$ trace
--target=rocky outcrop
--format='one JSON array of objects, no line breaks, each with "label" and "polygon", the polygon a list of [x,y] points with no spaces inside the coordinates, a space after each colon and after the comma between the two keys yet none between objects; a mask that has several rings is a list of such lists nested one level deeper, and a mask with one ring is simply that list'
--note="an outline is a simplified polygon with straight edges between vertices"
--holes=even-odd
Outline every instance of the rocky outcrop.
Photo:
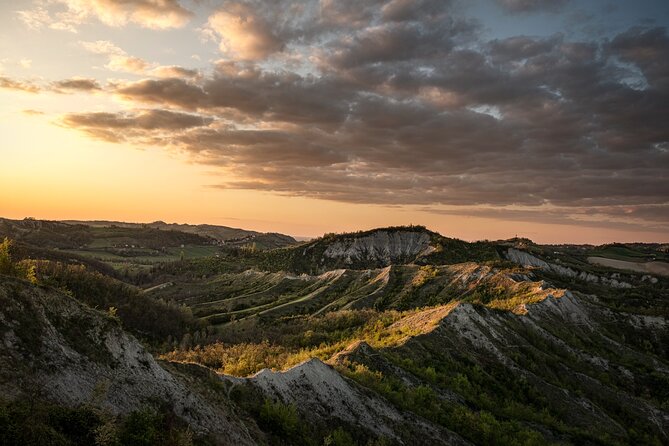
[{"label": "rocky outcrop", "polygon": [[166,403],[198,433],[211,434],[227,444],[251,445],[255,443],[226,409],[208,401],[158,364],[134,337],[124,332],[116,320],[86,306],[69,296],[55,290],[34,286],[19,280],[0,276],[0,395],[6,398],[17,398],[29,392],[35,392],[52,401],[69,406],[85,404],[96,406],[115,414],[124,414],[158,401]]},{"label": "rocky outcrop", "polygon": [[328,259],[342,260],[346,264],[353,264],[357,262],[369,261],[386,265],[397,262],[403,262],[412,260],[419,256],[426,255],[435,250],[431,245],[431,239],[429,234],[423,231],[404,231],[379,230],[369,234],[357,237],[348,237],[335,241],[327,246],[322,256]]},{"label": "rocky outcrop", "polygon": [[[402,444],[415,444],[406,442],[420,437],[422,444],[433,445],[442,444],[461,445],[470,444],[456,434],[426,421],[414,415],[401,412],[381,397],[363,388],[343,376],[331,366],[313,358],[283,372],[275,372],[265,369],[245,380],[258,388],[267,396],[275,400],[295,405],[305,417],[318,422],[337,420],[367,430],[378,436],[392,439]],[[240,379],[234,379],[238,384]]]}]

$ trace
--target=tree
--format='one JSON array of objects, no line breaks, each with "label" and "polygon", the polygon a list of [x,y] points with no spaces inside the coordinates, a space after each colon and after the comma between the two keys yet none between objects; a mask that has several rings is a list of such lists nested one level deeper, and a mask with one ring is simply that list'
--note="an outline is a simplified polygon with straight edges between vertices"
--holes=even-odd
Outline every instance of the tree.
[{"label": "tree", "polygon": [[36,268],[34,263],[30,260],[23,260],[17,263],[12,262],[11,251],[12,241],[5,237],[3,241],[0,245],[0,274],[10,275],[24,279],[34,284],[37,283]]},{"label": "tree", "polygon": [[11,275],[13,272],[13,264],[11,258],[10,248],[12,243],[10,239],[4,238],[3,242],[0,245],[0,274],[4,274]]}]

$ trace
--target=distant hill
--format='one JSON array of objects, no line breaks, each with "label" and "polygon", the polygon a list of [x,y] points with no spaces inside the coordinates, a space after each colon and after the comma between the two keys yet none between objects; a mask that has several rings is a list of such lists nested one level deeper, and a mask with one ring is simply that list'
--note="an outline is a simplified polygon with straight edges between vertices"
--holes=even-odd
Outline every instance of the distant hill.
[{"label": "distant hill", "polygon": [[67,263],[83,263],[108,275],[124,274],[129,278],[139,279],[149,268],[159,263],[188,259],[212,257],[219,255],[223,250],[239,248],[260,251],[295,245],[297,241],[289,236],[276,233],[263,233],[221,226],[205,225],[168,224],[160,221],[148,224],[107,221],[52,221],[31,219],[15,220],[0,218],[0,240],[5,237],[14,240],[21,258],[36,258],[60,261]]},{"label": "distant hill", "polygon": [[249,230],[224,226],[205,224],[198,225],[171,223],[166,223],[162,221],[158,221],[150,223],[133,223],[109,221],[83,221],[70,220],[62,222],[64,223],[94,227],[108,227],[113,226],[127,228],[150,228],[162,230],[168,230],[194,234],[211,238],[228,245],[243,245],[252,244],[258,249],[272,249],[294,245],[298,243],[293,237],[284,234],[276,233],[265,233]]},{"label": "distant hill", "polygon": [[397,226],[345,234],[327,234],[322,237],[300,245],[270,252],[265,255],[266,261],[262,265],[271,270],[281,269],[301,273],[317,273],[339,268],[358,269],[367,269],[414,263],[418,264],[453,263],[475,260],[479,261],[499,259],[493,244],[486,242],[469,243],[464,241],[445,237],[422,226]]},{"label": "distant hill", "polygon": [[85,247],[109,247],[120,248],[127,247],[157,249],[187,245],[211,245],[215,242],[212,238],[196,234],[173,230],[163,230],[145,225],[138,225],[116,224],[112,222],[108,225],[87,225],[83,223],[28,219],[18,220],[3,219],[0,222],[0,237],[8,237],[21,242],[45,248],[74,249]]}]

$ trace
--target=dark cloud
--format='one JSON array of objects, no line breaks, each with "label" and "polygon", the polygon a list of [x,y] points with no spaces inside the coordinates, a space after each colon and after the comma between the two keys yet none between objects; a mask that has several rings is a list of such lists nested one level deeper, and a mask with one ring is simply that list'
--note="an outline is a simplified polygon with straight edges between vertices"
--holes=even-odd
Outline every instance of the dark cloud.
[{"label": "dark cloud", "polygon": [[516,36],[500,40],[496,39],[489,43],[489,52],[496,63],[515,62],[552,52],[557,44],[563,40],[560,35],[547,38],[540,38],[525,36]]},{"label": "dark cloud", "polygon": [[205,100],[206,96],[201,87],[180,78],[167,78],[158,80],[150,79],[142,80],[137,82],[118,85],[115,91],[117,95],[139,102],[154,103],[182,107],[186,109],[195,109],[201,105]]},{"label": "dark cloud", "polygon": [[383,21],[393,21],[397,22],[412,21],[422,21],[427,18],[431,18],[434,22],[440,20],[449,11],[452,6],[452,1],[448,0],[391,0],[384,4],[381,9],[381,17]]},{"label": "dark cloud", "polygon": [[129,113],[110,113],[106,112],[72,113],[64,115],[61,119],[61,124],[66,127],[78,129],[98,139],[114,142],[131,141],[142,143],[149,141],[158,134],[162,136],[167,133],[179,132],[189,128],[206,126],[212,122],[212,118],[191,114],[159,109],[152,109]]},{"label": "dark cloud", "polygon": [[[656,228],[666,211],[669,186],[669,127],[665,124],[669,99],[669,37],[665,28],[632,28],[606,41],[577,41],[561,34],[548,37],[521,36],[482,42],[476,23],[453,15],[450,2],[395,0],[365,2],[339,1],[270,3],[255,1],[239,2],[274,42],[267,48],[262,40],[242,49],[252,57],[220,61],[209,76],[148,79],[109,86],[113,93],[129,101],[167,110],[124,114],[77,114],[64,117],[64,124],[108,140],[179,147],[198,161],[223,168],[227,172],[219,187],[255,189],[348,202],[395,205],[517,207],[542,213],[547,208],[560,209],[566,221],[631,221]],[[506,2],[518,11],[535,11],[547,3]],[[291,70],[280,61],[289,56],[302,62],[305,69]],[[328,8],[338,13],[320,16]],[[267,18],[276,11],[274,22]]]},{"label": "dark cloud", "polygon": [[426,59],[434,59],[447,55],[455,45],[455,38],[462,34],[466,25],[446,21],[441,23],[428,26],[414,22],[390,23],[363,30],[351,38],[347,36],[342,38],[334,45],[328,62],[339,68],[349,68],[369,64],[407,60]]},{"label": "dark cloud", "polygon": [[90,91],[101,90],[101,87],[97,81],[93,79],[81,78],[73,78],[55,82],[52,87],[56,90],[62,90],[73,91],[71,90]]},{"label": "dark cloud", "polygon": [[561,10],[570,0],[496,0],[501,7],[508,12],[513,13],[523,13],[546,12],[556,12]]},{"label": "dark cloud", "polygon": [[664,91],[669,90],[669,38],[666,28],[658,27],[647,29],[636,27],[616,36],[608,48],[622,60],[636,65],[642,72],[646,80],[651,86]]},{"label": "dark cloud", "polygon": [[533,223],[615,229],[639,232],[660,232],[669,230],[668,218],[669,214],[669,205],[649,207],[644,206],[624,207],[617,207],[579,208],[575,207],[565,208],[520,209],[498,208],[458,208],[444,209],[424,208],[424,211],[442,215],[454,215]]}]

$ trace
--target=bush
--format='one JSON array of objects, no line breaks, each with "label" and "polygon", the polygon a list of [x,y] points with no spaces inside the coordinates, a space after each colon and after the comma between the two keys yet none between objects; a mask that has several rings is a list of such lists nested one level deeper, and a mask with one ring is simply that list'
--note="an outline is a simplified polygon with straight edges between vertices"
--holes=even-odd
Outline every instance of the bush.
[{"label": "bush", "polygon": [[0,445],[18,445],[33,446],[52,445],[90,445],[95,444],[95,431],[101,424],[101,418],[94,410],[87,408],[66,408],[43,402],[22,400],[24,401],[0,402]]},{"label": "bush", "polygon": [[131,413],[125,417],[114,417],[97,409],[85,406],[77,408],[69,408],[36,399],[25,399],[13,401],[0,400],[0,445],[45,446],[190,446],[194,444],[209,445],[207,438],[194,438],[188,427],[167,408],[157,411],[148,407]]},{"label": "bush", "polygon": [[118,436],[120,444],[127,446],[149,446],[157,444],[162,432],[160,428],[162,423],[162,416],[149,409],[137,411],[130,414],[123,424],[121,428]]},{"label": "bush", "polygon": [[37,283],[36,271],[34,262],[28,260],[24,260],[16,263],[12,261],[11,253],[12,241],[5,237],[3,241],[0,245],[0,274],[10,275],[16,277],[26,280],[34,284]]},{"label": "bush", "polygon": [[357,446],[357,444],[349,433],[340,427],[338,428],[325,438],[323,444],[325,446]]},{"label": "bush", "polygon": [[299,419],[295,405],[288,405],[277,402],[276,403],[266,398],[260,410],[260,424],[263,429],[276,435],[283,438],[294,438],[298,435],[299,427]]},{"label": "bush", "polygon": [[82,265],[73,265],[43,260],[33,261],[40,283],[69,291],[73,297],[91,307],[109,313],[110,306],[115,309],[115,314],[126,329],[141,338],[157,344],[166,342],[169,336],[180,338],[186,333],[200,329],[201,324],[194,319],[190,309],[174,303],[157,300],[143,294],[135,288],[98,272],[90,270]]}]

